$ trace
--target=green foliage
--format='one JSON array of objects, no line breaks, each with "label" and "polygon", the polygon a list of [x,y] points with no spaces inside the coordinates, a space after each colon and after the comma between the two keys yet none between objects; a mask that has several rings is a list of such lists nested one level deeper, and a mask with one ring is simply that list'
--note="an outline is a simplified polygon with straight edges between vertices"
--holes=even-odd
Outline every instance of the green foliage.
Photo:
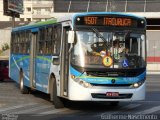
[{"label": "green foliage", "polygon": [[0,50],[4,51],[9,49],[10,48],[8,44],[9,43],[5,43],[2,45],[2,49]]}]

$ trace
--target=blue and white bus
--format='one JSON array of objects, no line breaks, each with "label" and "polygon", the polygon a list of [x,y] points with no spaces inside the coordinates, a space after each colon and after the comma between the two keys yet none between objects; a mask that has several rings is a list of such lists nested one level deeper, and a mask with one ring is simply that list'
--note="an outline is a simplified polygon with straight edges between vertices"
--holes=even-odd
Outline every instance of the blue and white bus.
[{"label": "blue and white bus", "polygon": [[146,68],[146,22],[145,18],[129,14],[102,12],[91,12],[87,13],[78,13],[66,16],[64,18],[56,19],[52,19],[44,22],[40,22],[20,27],[15,28],[12,30],[11,49],[9,71],[10,78],[19,83],[20,89],[22,93],[28,93],[28,91],[33,89],[41,91],[50,95],[50,99],[54,102],[56,108],[61,108],[64,104],[64,99],[75,101],[108,101],[115,105],[117,105],[119,101],[128,101],[141,100],[145,99],[145,90]]}]

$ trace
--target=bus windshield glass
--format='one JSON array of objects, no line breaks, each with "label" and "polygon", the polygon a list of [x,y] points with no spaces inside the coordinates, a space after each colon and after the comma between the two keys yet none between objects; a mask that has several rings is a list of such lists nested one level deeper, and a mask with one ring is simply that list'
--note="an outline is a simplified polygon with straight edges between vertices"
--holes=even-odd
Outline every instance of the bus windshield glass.
[{"label": "bus windshield glass", "polygon": [[140,33],[125,31],[99,31],[96,29],[92,29],[94,30],[86,31],[76,31],[76,36],[74,45],[72,51],[72,55],[71,60],[72,64],[80,67],[91,68],[108,68],[113,69],[111,68],[124,69],[134,69],[141,68],[145,67],[145,33]]}]

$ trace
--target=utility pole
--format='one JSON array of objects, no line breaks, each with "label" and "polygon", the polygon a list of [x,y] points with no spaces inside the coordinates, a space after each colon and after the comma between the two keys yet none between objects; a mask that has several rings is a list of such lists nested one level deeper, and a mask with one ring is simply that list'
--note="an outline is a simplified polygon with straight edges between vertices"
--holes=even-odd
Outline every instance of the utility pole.
[{"label": "utility pole", "polygon": [[3,0],[3,9],[4,13],[3,14],[7,16],[11,16],[12,18],[12,27],[15,27],[15,18],[19,18],[21,16],[19,15],[23,13],[23,0],[18,1],[16,0]]}]

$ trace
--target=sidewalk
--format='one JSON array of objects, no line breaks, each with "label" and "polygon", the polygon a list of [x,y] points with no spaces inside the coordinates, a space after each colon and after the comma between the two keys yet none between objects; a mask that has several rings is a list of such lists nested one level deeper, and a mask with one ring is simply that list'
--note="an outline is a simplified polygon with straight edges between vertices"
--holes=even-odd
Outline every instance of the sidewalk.
[{"label": "sidewalk", "polygon": [[147,75],[153,74],[154,75],[160,75],[160,70],[147,70]]},{"label": "sidewalk", "polygon": [[158,75],[159,74],[160,76],[160,63],[148,63],[147,66],[147,74],[157,74]]}]

